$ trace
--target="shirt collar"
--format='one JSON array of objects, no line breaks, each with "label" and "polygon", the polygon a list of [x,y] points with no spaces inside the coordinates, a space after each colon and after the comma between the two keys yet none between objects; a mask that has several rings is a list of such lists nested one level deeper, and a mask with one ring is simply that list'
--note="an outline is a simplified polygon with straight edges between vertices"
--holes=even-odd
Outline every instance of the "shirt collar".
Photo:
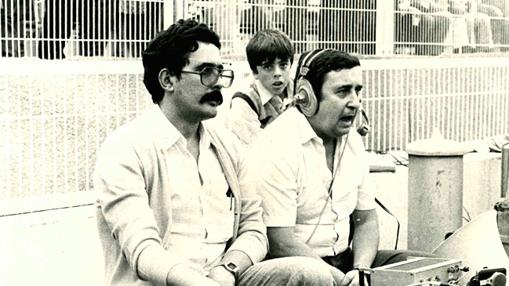
[{"label": "shirt collar", "polygon": [[263,86],[263,85],[260,80],[255,80],[254,83],[256,90],[257,90],[261,100],[263,106],[264,105],[274,96]]},{"label": "shirt collar", "polygon": [[[302,145],[312,140],[315,140],[321,143],[323,143],[323,139],[319,137],[313,129],[306,117],[300,112],[299,112],[297,108],[293,107],[292,108],[292,112],[298,113],[297,114],[297,123],[300,141]],[[344,134],[341,138],[345,138]]]},{"label": "shirt collar", "polygon": [[287,112],[291,112],[295,114],[296,119],[296,125],[298,129],[299,139],[301,144],[304,144],[313,139],[320,141],[318,142],[322,142],[321,138],[320,138],[312,128],[309,122],[305,116],[295,107],[290,108]]},{"label": "shirt collar", "polygon": [[[157,128],[159,135],[159,143],[161,148],[166,150],[172,147],[179,142],[182,142],[182,144],[186,144],[186,140],[180,132],[166,117],[160,108],[156,103],[149,112],[151,113],[152,123]],[[198,132],[200,136],[200,148],[207,148],[211,145],[211,140],[202,123],[200,123]]]}]

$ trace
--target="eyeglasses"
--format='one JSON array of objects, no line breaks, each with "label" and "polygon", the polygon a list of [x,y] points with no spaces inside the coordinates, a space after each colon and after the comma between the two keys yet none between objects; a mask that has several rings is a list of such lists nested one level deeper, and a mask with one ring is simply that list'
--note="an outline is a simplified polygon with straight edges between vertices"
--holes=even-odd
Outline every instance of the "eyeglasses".
[{"label": "eyeglasses", "polygon": [[215,86],[219,83],[222,87],[227,88],[231,86],[234,78],[234,74],[233,70],[222,69],[217,67],[208,66],[203,68],[200,72],[192,71],[187,71],[183,70],[180,72],[184,73],[195,74],[199,74],[201,83],[203,85],[210,88]]}]

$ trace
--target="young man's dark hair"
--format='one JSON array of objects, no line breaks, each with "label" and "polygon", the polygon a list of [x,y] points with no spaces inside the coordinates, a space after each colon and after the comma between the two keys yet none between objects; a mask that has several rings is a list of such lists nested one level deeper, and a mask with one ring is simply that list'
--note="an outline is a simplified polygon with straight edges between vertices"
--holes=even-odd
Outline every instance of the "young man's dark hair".
[{"label": "young man's dark hair", "polygon": [[[301,76],[300,72],[303,65],[307,66],[309,70],[304,78],[308,80],[312,87],[319,103],[321,99],[321,88],[326,74],[331,71],[339,71],[343,69],[350,69],[356,66],[360,66],[359,60],[356,56],[337,50],[330,49],[323,52],[313,59],[313,55],[307,59],[308,54],[316,51],[309,51],[302,54],[299,59],[296,72],[295,83],[297,84],[298,80]],[[302,63],[305,58],[307,63]]]},{"label": "young man's dark hair", "polygon": [[144,70],[144,77],[143,81],[147,89],[152,96],[153,103],[159,103],[162,99],[164,95],[164,91],[161,87],[158,76],[161,69],[167,68],[171,74],[180,78],[182,69],[188,62],[189,53],[198,50],[198,42],[210,43],[219,48],[221,47],[220,41],[218,35],[204,24],[199,23],[192,19],[183,20],[181,19],[167,29],[159,33],[149,44],[142,55]]},{"label": "young man's dark hair", "polygon": [[282,60],[289,60],[292,64],[295,51],[293,46],[287,35],[280,31],[271,29],[268,29],[257,32],[248,43],[246,47],[246,53],[248,62],[253,73],[257,74],[257,66],[267,63],[273,63],[277,57]]}]

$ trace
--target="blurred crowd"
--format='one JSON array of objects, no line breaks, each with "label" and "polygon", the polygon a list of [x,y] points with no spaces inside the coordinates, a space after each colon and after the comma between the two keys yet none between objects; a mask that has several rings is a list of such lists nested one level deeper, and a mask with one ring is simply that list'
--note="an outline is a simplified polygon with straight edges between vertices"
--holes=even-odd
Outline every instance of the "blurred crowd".
[{"label": "blurred crowd", "polygon": [[[68,54],[87,56],[139,57],[145,46],[163,26],[162,8],[164,0],[0,0],[0,25],[1,57],[37,56],[44,59],[62,59]],[[235,53],[242,46],[259,30],[270,28],[284,31],[292,40],[298,53],[315,48],[332,48],[365,55],[376,54],[376,34],[382,32],[377,26],[377,0],[344,1],[326,0],[225,0],[221,1],[201,0],[186,2],[188,15],[206,24],[220,34],[224,42],[224,51]],[[395,0],[394,9],[394,50],[395,54],[438,55],[444,53],[494,52],[509,50],[509,0]],[[74,44],[71,51],[64,51],[70,38]]]},{"label": "blurred crowd", "polygon": [[504,45],[509,45],[509,1],[505,0],[398,0],[396,9],[397,13],[395,29],[395,41],[401,43],[397,52],[424,55],[435,55],[445,52],[449,53],[494,52],[507,49]]},{"label": "blurred crowd", "polygon": [[1,20],[0,36],[2,40],[1,51],[3,56],[19,57],[27,55],[27,39],[37,39],[36,44],[32,47],[32,53],[43,59],[61,59],[67,57],[64,48],[71,37],[75,44],[75,50],[69,53],[82,56],[102,56],[105,52],[105,46],[110,43],[110,56],[124,56],[139,57],[146,43],[155,36],[156,31],[162,29],[162,1],[156,0],[1,0]]}]

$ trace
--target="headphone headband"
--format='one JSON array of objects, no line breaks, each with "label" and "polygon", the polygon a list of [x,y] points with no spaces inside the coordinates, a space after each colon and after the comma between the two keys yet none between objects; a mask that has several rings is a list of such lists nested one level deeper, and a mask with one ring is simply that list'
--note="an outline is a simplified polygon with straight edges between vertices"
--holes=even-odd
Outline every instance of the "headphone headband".
[{"label": "headphone headband", "polygon": [[309,68],[312,62],[321,54],[327,51],[332,50],[330,49],[321,49],[319,50],[312,51],[308,54],[307,54],[303,61],[302,67],[300,68],[299,75],[301,77],[305,77],[309,71]]}]

